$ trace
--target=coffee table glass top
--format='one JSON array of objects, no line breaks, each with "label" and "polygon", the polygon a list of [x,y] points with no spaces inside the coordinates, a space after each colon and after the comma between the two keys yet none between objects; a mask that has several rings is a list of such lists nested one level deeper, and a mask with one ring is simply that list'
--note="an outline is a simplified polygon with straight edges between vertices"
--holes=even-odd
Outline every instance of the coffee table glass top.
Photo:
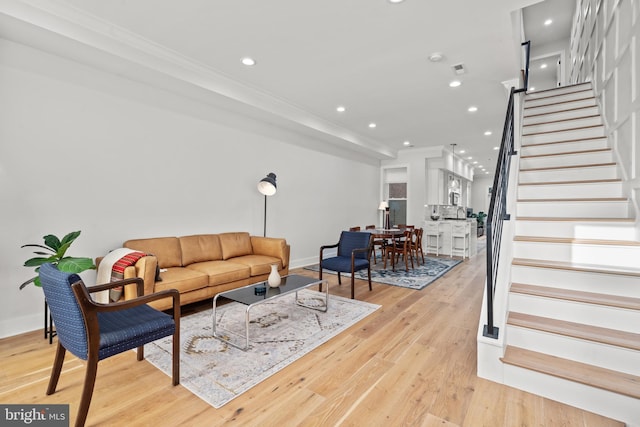
[{"label": "coffee table glass top", "polygon": [[[281,296],[301,289],[317,283],[319,284],[323,281],[316,278],[298,275],[289,275],[281,277],[281,284],[274,288],[270,287],[266,281],[220,293],[220,296],[247,305],[251,305],[271,298],[277,296]],[[264,292],[259,291],[264,287]]]}]

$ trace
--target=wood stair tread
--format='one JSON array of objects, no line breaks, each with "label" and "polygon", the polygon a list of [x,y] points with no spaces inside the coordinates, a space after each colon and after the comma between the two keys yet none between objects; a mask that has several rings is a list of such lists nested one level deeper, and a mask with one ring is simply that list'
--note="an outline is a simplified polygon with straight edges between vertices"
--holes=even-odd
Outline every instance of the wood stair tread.
[{"label": "wood stair tread", "polygon": [[523,125],[523,128],[530,126],[539,126],[558,123],[566,122],[584,119],[596,118],[600,117],[600,114],[596,114],[594,115],[588,115],[576,117],[561,119],[546,122],[534,123],[527,124]]},{"label": "wood stair tread", "polygon": [[596,125],[584,126],[579,127],[563,129],[546,131],[536,132],[527,134],[523,133],[522,136],[523,137],[550,134],[562,132],[566,132],[577,131],[587,129],[600,128],[604,128],[604,125],[600,124]]},{"label": "wood stair tread", "polygon": [[529,236],[515,235],[514,241],[532,242],[541,243],[577,244],[603,245],[622,246],[640,246],[640,242],[632,240],[619,240],[597,239],[574,238],[560,237],[551,237]]},{"label": "wood stair tread", "polygon": [[[555,114],[575,111],[589,109],[596,107],[597,106],[585,106],[583,107],[569,108],[561,110],[549,112],[541,113],[526,115],[523,116],[523,119],[542,116]],[[524,125],[522,126],[526,126],[528,125]]]},{"label": "wood stair tread", "polygon": [[636,298],[616,295],[588,292],[569,289],[524,284],[520,283],[512,283],[510,289],[511,292],[541,297],[558,299],[597,305],[627,309],[634,310],[640,310],[640,298]]},{"label": "wood stair tread", "polygon": [[640,351],[640,334],[579,323],[520,313],[514,312],[510,312],[507,320],[507,324],[570,337],[595,342],[616,346],[633,350]]},{"label": "wood stair tread", "polygon": [[507,346],[505,353],[501,360],[504,363],[565,379],[589,386],[595,387],[634,398],[640,399],[640,377],[612,370],[540,353],[511,346]]},{"label": "wood stair tread", "polygon": [[623,181],[619,178],[612,178],[610,179],[581,180],[561,181],[546,181],[532,182],[518,183],[519,186],[525,186],[548,185],[564,185],[587,184],[610,183],[620,183]]},{"label": "wood stair tread", "polygon": [[518,199],[517,202],[579,202],[625,202],[629,200],[624,197],[616,197],[614,198],[556,198],[534,199]]},{"label": "wood stair tread", "polygon": [[634,223],[636,218],[604,218],[582,217],[526,217],[517,217],[516,220],[521,221],[536,221],[577,222],[623,222]]},{"label": "wood stair tread", "polygon": [[614,162],[608,162],[604,163],[584,164],[577,165],[557,166],[548,167],[530,168],[520,168],[520,172],[540,171],[545,170],[552,170],[569,169],[582,168],[597,167],[610,166],[614,166],[617,164]]},{"label": "wood stair tread", "polygon": [[610,148],[598,148],[600,149],[583,150],[566,152],[550,153],[521,156],[521,159],[539,158],[546,157],[563,156],[570,155],[583,154],[587,154],[603,152],[610,152],[613,150]]},{"label": "wood stair tread", "polygon": [[606,139],[606,136],[599,136],[595,137],[586,137],[574,139],[543,142],[522,144],[520,148],[529,147],[536,147],[546,145],[559,144],[564,143],[579,142],[595,140],[600,139]]},{"label": "wood stair tread", "polygon": [[512,265],[521,266],[566,270],[606,274],[640,277],[640,269],[628,267],[623,267],[606,265],[584,264],[561,261],[544,260],[520,258],[513,258]]}]

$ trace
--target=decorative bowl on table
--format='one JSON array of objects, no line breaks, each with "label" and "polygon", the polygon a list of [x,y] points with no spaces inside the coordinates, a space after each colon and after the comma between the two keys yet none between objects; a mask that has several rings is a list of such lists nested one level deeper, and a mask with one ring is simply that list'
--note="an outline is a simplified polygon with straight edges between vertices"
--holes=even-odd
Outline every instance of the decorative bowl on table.
[{"label": "decorative bowl on table", "polygon": [[441,215],[435,214],[433,214],[430,216],[433,221],[435,221],[439,220],[440,216]]}]

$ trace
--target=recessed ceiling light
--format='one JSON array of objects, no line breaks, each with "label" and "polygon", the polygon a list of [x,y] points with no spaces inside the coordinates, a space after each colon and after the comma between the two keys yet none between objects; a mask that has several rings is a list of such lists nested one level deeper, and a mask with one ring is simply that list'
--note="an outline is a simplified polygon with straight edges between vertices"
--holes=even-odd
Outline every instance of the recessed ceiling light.
[{"label": "recessed ceiling light", "polygon": [[454,80],[449,83],[449,86],[453,88],[458,87],[462,84],[462,82],[458,80]]},{"label": "recessed ceiling light", "polygon": [[487,171],[485,171],[485,174],[489,174],[489,172]]},{"label": "recessed ceiling light", "polygon": [[247,66],[252,66],[256,64],[256,61],[253,59],[249,57],[244,57],[246,58],[242,58],[241,63]]},{"label": "recessed ceiling light", "polygon": [[460,150],[459,153],[461,154],[463,154],[467,151],[465,150]]},{"label": "recessed ceiling light", "polygon": [[492,135],[492,131],[485,131],[484,134],[485,136],[489,136]]},{"label": "recessed ceiling light", "polygon": [[345,112],[346,110],[347,109],[343,106],[338,106],[336,109],[337,112]]},{"label": "recessed ceiling light", "polygon": [[551,25],[553,21],[551,20],[553,19],[548,19],[544,21],[544,25],[547,26]]},{"label": "recessed ceiling light", "polygon": [[475,112],[479,109],[475,106],[472,106],[468,108],[468,111],[471,112]]},{"label": "recessed ceiling light", "polygon": [[529,92],[534,91],[536,90],[535,87],[531,87],[527,89],[529,90],[527,91],[531,91]]},{"label": "recessed ceiling light", "polygon": [[444,57],[442,53],[436,52],[429,55],[428,59],[433,62],[437,62],[441,61]]},{"label": "recessed ceiling light", "polygon": [[374,122],[370,123],[369,123],[368,127],[371,128],[375,128],[377,126],[376,123],[372,123]]},{"label": "recessed ceiling light", "polygon": [[492,148],[494,149],[492,150],[497,150],[501,147],[498,146],[496,146]]},{"label": "recessed ceiling light", "polygon": [[474,161],[473,163],[474,165],[478,163],[478,161]]},{"label": "recessed ceiling light", "polygon": [[478,165],[478,168],[482,168],[480,169],[484,168],[483,165]]},{"label": "recessed ceiling light", "polygon": [[405,0],[387,0],[390,2],[388,3],[397,4],[402,2]]},{"label": "recessed ceiling light", "polygon": [[540,65],[540,68],[543,69],[547,68],[547,64],[545,63],[544,63]]},{"label": "recessed ceiling light", "polygon": [[466,158],[468,159],[466,160],[470,160],[474,157],[470,156]]},{"label": "recessed ceiling light", "polygon": [[405,146],[409,146],[411,145],[410,141],[404,141],[403,144]]}]

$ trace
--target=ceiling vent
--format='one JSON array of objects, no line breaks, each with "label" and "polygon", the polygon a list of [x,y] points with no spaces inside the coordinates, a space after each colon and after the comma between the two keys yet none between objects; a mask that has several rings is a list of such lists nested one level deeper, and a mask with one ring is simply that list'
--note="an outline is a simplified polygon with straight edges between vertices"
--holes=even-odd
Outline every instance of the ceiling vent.
[{"label": "ceiling vent", "polygon": [[451,67],[456,75],[461,75],[466,73],[466,69],[462,63],[458,64],[456,64]]}]

